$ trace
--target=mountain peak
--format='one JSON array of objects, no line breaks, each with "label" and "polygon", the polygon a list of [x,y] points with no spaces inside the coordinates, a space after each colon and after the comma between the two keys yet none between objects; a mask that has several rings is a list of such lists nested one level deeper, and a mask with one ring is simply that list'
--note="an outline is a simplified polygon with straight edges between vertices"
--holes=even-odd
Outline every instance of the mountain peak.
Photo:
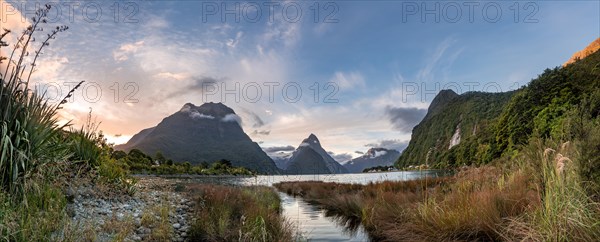
[{"label": "mountain peak", "polygon": [[428,109],[428,112],[427,116],[431,115],[445,105],[455,98],[459,96],[457,93],[450,89],[444,89],[439,92],[432,101]]},{"label": "mountain peak", "polygon": [[597,39],[591,43],[584,49],[575,53],[568,61],[563,64],[563,67],[575,62],[578,60],[583,59],[588,56],[597,51],[600,49],[600,38]]},{"label": "mountain peak", "polygon": [[138,149],[147,154],[154,154],[159,151],[166,157],[176,162],[189,162],[193,164],[204,162],[212,162],[223,159],[229,160],[236,166],[241,166],[264,173],[274,174],[280,172],[273,161],[241,128],[241,120],[232,109],[221,103],[205,103],[199,106],[187,102],[179,111],[165,118],[156,126],[136,134],[127,144],[119,147],[125,150]]},{"label": "mountain peak", "polygon": [[315,135],[311,133],[307,138],[302,141],[302,144],[314,145],[313,144],[321,146],[319,140],[316,135]]},{"label": "mountain peak", "polygon": [[328,174],[347,173],[347,171],[341,164],[334,160],[331,156],[321,145],[316,135],[311,133],[298,147],[293,153],[289,160],[286,170],[287,174]]}]

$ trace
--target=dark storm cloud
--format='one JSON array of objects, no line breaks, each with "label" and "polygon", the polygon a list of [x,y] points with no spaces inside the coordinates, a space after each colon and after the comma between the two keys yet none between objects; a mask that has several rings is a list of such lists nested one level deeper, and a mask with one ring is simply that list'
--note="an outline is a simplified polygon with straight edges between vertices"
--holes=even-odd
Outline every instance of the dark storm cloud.
[{"label": "dark storm cloud", "polygon": [[286,152],[294,151],[295,149],[295,147],[294,147],[290,145],[286,146],[282,146],[268,147],[263,148],[264,151],[268,153],[274,153],[283,151]]},{"label": "dark storm cloud", "polygon": [[400,131],[407,132],[411,132],[413,127],[421,121],[426,114],[427,110],[425,109],[412,108],[392,107],[388,106],[385,111],[386,115],[389,119],[392,124],[393,124],[394,128]]},{"label": "dark storm cloud", "polygon": [[380,148],[393,149],[399,151],[403,151],[408,145],[409,141],[391,140],[382,140],[375,143],[370,143],[365,145],[365,147],[372,148]]},{"label": "dark storm cloud", "polygon": [[192,79],[192,83],[184,88],[179,89],[176,91],[171,93],[168,97],[173,97],[183,95],[190,93],[199,93],[197,94],[203,93],[205,88],[206,89],[210,87],[208,86],[214,86],[218,89],[218,86],[216,86],[219,81],[218,79],[211,77],[193,77]]},{"label": "dark storm cloud", "polygon": [[267,136],[271,134],[269,133],[272,131],[268,130],[254,130],[253,133],[253,135],[263,135]]},{"label": "dark storm cloud", "polygon": [[207,86],[208,85],[213,85],[220,81],[215,78],[211,77],[196,77],[192,79],[195,81],[190,85],[189,84],[188,89],[193,90],[201,90]]}]

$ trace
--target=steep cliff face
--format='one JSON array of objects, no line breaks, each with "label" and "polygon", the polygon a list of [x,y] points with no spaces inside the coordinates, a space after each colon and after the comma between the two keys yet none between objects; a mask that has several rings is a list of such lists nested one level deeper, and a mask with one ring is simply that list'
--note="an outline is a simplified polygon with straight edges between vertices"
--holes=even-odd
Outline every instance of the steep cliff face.
[{"label": "steep cliff face", "polygon": [[114,148],[127,151],[134,149],[138,149],[151,156],[160,151],[164,156],[177,162],[183,162],[187,161],[193,164],[204,162],[211,163],[223,159],[230,160],[234,166],[240,166],[263,173],[275,174],[280,172],[273,161],[243,130],[239,123],[240,119],[232,109],[221,103],[208,103],[198,106],[188,103],[183,106],[181,110],[164,119],[155,127],[143,130],[139,133],[133,136],[129,142],[123,145]]},{"label": "steep cliff face", "polygon": [[[459,95],[450,90],[443,90],[433,100],[424,119],[414,128],[409,146],[404,150],[396,163],[400,167],[424,164],[443,167],[465,164],[484,155],[489,147],[478,145],[491,143],[494,135],[490,131],[495,121],[511,98],[514,92],[500,93],[469,92]],[[479,130],[476,132],[463,132],[466,130]]]}]

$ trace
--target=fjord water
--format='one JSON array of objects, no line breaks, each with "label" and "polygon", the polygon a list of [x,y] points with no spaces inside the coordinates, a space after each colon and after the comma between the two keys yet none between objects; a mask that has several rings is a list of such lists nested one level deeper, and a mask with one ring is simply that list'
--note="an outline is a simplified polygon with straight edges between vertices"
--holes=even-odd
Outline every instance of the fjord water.
[{"label": "fjord water", "polygon": [[[315,205],[310,204],[299,197],[293,197],[283,193],[279,192],[282,202],[283,213],[298,229],[302,236],[302,240],[315,241],[369,241],[368,236],[361,225],[354,225],[344,224],[334,217],[327,216],[326,211]],[[191,179],[204,183],[210,183],[247,186],[255,185],[264,186],[271,186],[276,183],[290,181],[318,181],[342,183],[367,184],[371,182],[394,181],[412,180],[427,177],[435,177],[447,175],[447,171],[435,170],[429,170],[427,171],[409,171],[374,173],[344,174],[325,174],[303,175],[264,175],[253,177],[195,177]]]}]

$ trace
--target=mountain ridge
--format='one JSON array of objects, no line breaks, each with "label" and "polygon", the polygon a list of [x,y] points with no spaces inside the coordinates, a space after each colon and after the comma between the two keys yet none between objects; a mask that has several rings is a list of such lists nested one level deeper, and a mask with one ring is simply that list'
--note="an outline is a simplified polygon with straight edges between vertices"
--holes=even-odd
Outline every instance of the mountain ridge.
[{"label": "mountain ridge", "polygon": [[379,166],[389,166],[393,165],[395,161],[399,158],[400,154],[397,150],[382,148],[371,148],[361,156],[350,160],[343,165],[349,172],[357,173],[361,173],[364,169]]}]

